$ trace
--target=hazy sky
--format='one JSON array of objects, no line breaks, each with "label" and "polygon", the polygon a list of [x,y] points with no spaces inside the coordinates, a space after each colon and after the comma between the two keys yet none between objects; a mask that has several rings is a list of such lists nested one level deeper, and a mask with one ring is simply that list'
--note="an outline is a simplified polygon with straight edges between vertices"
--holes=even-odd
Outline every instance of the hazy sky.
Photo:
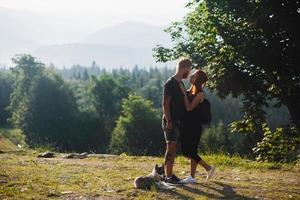
[{"label": "hazy sky", "polygon": [[188,0],[0,0],[0,6],[15,9],[29,10],[37,12],[41,12],[49,14],[54,14],[58,16],[62,16],[68,18],[78,18],[83,16],[88,18],[95,17],[95,19],[99,20],[100,25],[107,25],[121,21],[134,20],[159,25],[164,25],[169,23],[172,21],[177,20],[182,18],[186,12],[184,6]]},{"label": "hazy sky", "polygon": [[[0,63],[9,60],[16,53],[32,52],[36,53],[41,46],[80,43],[92,34],[106,27],[117,25],[122,22],[129,21],[141,22],[153,25],[167,27],[171,22],[181,20],[188,10],[184,7],[189,0],[0,0],[0,12],[4,17],[1,22],[1,26],[2,30],[9,30],[6,35],[0,30]],[[93,58],[84,58],[90,63]],[[47,56],[49,51],[51,56],[51,50],[48,49],[45,54]],[[3,47],[3,40],[7,45]],[[114,66],[120,66],[117,62]],[[136,60],[131,63],[137,63]],[[21,41],[17,40],[21,37]],[[53,62],[53,60],[47,59]]]}]

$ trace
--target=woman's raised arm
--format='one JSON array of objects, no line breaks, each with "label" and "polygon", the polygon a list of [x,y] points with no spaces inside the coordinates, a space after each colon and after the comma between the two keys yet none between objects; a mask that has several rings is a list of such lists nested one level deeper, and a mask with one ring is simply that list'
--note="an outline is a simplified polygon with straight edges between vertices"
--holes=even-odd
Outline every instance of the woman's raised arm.
[{"label": "woman's raised arm", "polygon": [[183,92],[184,98],[184,103],[187,111],[190,111],[194,109],[199,103],[203,102],[204,98],[204,93],[202,92],[197,93],[195,97],[192,101],[193,102],[190,102],[187,96],[184,86],[181,83],[181,91]]}]

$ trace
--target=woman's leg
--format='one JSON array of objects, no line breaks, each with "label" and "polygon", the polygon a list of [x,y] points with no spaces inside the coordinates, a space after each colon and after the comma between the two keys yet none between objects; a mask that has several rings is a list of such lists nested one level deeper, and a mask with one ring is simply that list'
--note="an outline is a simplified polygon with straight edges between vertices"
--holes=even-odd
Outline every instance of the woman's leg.
[{"label": "woman's leg", "polygon": [[198,154],[198,145],[199,143],[195,141],[198,141],[198,138],[196,137],[195,136],[194,140],[190,141],[190,147],[189,154],[188,154],[191,159],[191,163],[190,161],[191,167],[191,172],[190,174],[194,179],[196,170],[198,164],[202,166],[206,171],[209,171],[211,168],[211,166],[202,159]]},{"label": "woman's leg", "polygon": [[192,149],[190,147],[190,143],[188,141],[184,140],[183,140],[181,144],[182,144],[182,152],[185,157],[189,159],[190,159],[190,168],[191,166],[190,172],[190,174],[194,179],[195,175],[195,174],[197,166],[197,158],[193,157],[196,156],[192,154]]},{"label": "woman's leg", "polygon": [[194,179],[195,177],[195,175],[198,163],[200,165],[207,171],[211,170],[212,167],[203,160],[197,155],[191,155],[189,156],[193,158],[190,159],[190,165],[191,169],[190,174]]},{"label": "woman's leg", "polygon": [[190,174],[194,179],[196,173],[197,165],[199,164],[207,171],[209,171],[211,168],[212,167],[203,160],[201,158],[198,154],[198,148],[200,140],[201,133],[202,131],[202,127],[198,127],[194,128],[194,127],[191,129],[186,130],[186,133],[189,133],[187,134],[185,134],[182,140],[182,152],[184,156],[190,158]]},{"label": "woman's leg", "polygon": [[205,162],[205,161],[201,159],[201,161],[197,164],[199,164],[207,171],[209,171],[211,168],[211,166]]},{"label": "woman's leg", "polygon": [[195,176],[196,171],[198,162],[202,159],[197,155],[197,142],[195,142],[195,137],[192,137],[191,133],[192,129],[188,129],[187,132],[188,134],[185,135],[182,145],[183,149],[182,147],[183,152],[182,150],[184,156],[189,158],[190,160],[190,176],[194,178]]},{"label": "woman's leg", "polygon": [[191,167],[190,175],[194,178],[195,178],[195,175],[197,167],[197,163],[194,159],[190,159],[190,163]]},{"label": "woman's leg", "polygon": [[199,144],[201,136],[202,130],[203,132],[202,125],[198,126],[199,125],[196,125],[194,134],[193,137],[194,135],[194,140],[193,140],[195,143],[195,155],[196,153],[199,158],[200,158],[199,162],[196,162],[200,165],[207,171],[209,171],[211,168],[211,166],[198,156],[198,151],[197,151]]}]

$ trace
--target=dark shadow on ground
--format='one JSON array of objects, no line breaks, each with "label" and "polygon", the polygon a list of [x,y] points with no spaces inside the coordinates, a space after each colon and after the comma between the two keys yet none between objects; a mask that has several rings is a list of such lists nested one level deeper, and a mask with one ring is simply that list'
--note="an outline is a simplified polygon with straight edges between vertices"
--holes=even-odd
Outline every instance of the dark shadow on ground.
[{"label": "dark shadow on ground", "polygon": [[177,192],[176,190],[163,190],[161,191],[160,192],[160,193],[164,193],[172,196],[176,198],[177,199],[191,199],[191,197]]},{"label": "dark shadow on ground", "polygon": [[[192,193],[208,197],[208,198],[217,199],[238,199],[249,200],[253,200],[256,198],[251,198],[244,196],[240,195],[235,192],[233,187],[227,184],[222,183],[220,182],[214,181],[211,183],[213,183],[219,186],[220,187],[214,187],[204,184],[203,184],[183,185],[182,188]],[[213,190],[217,193],[212,193],[202,190],[201,189],[201,188],[205,188],[203,187],[210,189],[208,190]],[[197,186],[197,187],[194,186],[198,185]]]}]

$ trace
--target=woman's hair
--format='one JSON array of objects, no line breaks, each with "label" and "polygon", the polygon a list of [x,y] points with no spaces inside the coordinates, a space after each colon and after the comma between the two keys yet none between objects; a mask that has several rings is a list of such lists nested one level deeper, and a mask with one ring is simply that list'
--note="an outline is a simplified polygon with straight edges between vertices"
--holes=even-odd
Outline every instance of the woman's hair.
[{"label": "woman's hair", "polygon": [[208,79],[208,78],[205,72],[201,70],[198,70],[196,71],[197,77],[194,84],[192,84],[191,93],[193,94],[197,94],[197,93],[202,91],[202,85],[209,80]]}]

